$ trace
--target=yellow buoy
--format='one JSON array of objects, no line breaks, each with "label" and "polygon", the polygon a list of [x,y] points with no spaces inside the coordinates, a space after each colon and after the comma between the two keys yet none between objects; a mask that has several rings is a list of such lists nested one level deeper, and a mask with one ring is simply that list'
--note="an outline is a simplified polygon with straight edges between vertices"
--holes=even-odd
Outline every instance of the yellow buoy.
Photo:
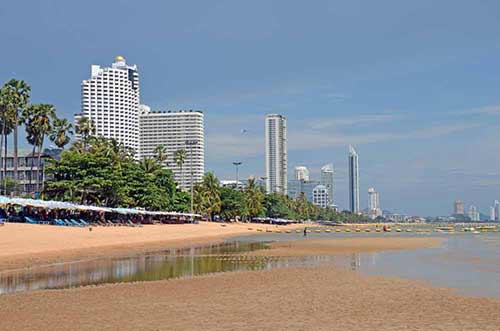
[{"label": "yellow buoy", "polygon": [[264,230],[260,229],[257,229],[257,231],[262,232]]},{"label": "yellow buoy", "polygon": [[336,229],[335,232],[341,232],[341,230],[340,229]]}]

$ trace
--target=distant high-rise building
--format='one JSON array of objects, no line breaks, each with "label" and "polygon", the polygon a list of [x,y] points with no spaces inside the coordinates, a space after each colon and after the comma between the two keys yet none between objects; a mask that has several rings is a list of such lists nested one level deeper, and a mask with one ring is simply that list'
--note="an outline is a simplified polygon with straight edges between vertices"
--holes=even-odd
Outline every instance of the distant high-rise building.
[{"label": "distant high-rise building", "polygon": [[[183,110],[179,111],[150,111],[149,107],[141,105],[140,126],[140,158],[157,156],[156,148],[161,145],[165,148],[165,166],[173,171],[176,183],[182,188],[186,189],[190,187],[192,175],[193,183],[201,182],[204,172],[204,115],[202,111]],[[185,155],[183,164],[177,164],[175,157],[176,152],[184,149]]]},{"label": "distant high-rise building", "polygon": [[278,192],[285,194],[287,193],[287,149],[286,126],[286,119],[284,116],[277,114],[268,114],[265,119],[266,151],[266,189],[267,193]]},{"label": "distant high-rise building", "polygon": [[329,198],[328,204],[331,208],[335,206],[334,201],[334,171],[333,164],[326,164],[328,165],[324,165],[321,169],[320,180],[320,184],[325,186],[328,192],[328,200]]},{"label": "distant high-rise building", "polygon": [[326,208],[328,205],[329,200],[328,193],[328,189],[323,185],[317,185],[313,190],[313,204],[318,206],[322,208]]},{"label": "distant high-rise building", "polygon": [[496,219],[496,215],[495,208],[496,207],[492,206],[490,208],[490,221],[495,221]]},{"label": "distant high-rise building", "polygon": [[301,193],[303,193],[306,199],[311,202],[313,201],[313,190],[316,186],[320,184],[320,182],[316,180],[312,180],[306,181],[293,179],[288,181],[287,189],[287,193],[290,197],[295,199],[300,197]]},{"label": "distant high-rise building", "polygon": [[309,181],[309,171],[307,167],[303,166],[296,166],[295,169],[295,180]]},{"label": "distant high-rise building", "polygon": [[454,214],[459,215],[464,215],[465,213],[465,207],[464,202],[460,200],[456,200],[454,203]]},{"label": "distant high-rise building", "polygon": [[476,222],[480,221],[480,215],[475,206],[471,205],[469,208],[468,215],[471,220],[472,221]]},{"label": "distant high-rise building", "polygon": [[75,115],[75,121],[82,117],[88,118],[92,123],[94,127],[96,135],[114,139],[125,146],[133,149],[137,154],[139,146],[139,107],[140,101],[139,74],[136,65],[128,65],[124,57],[117,56],[111,67],[102,68],[98,65],[91,65],[91,78],[87,80],[82,81],[81,88],[81,112]]},{"label": "distant high-rise building", "polygon": [[499,200],[495,200],[494,202],[495,216],[495,221],[500,221],[500,202]]},{"label": "distant high-rise building", "polygon": [[379,194],[373,187],[368,189],[368,215],[373,219],[377,217],[382,215],[382,212],[380,208],[379,201]]},{"label": "distant high-rise building", "polygon": [[351,212],[356,214],[360,212],[359,201],[359,166],[358,155],[356,151],[353,146],[349,146],[349,155],[348,159],[349,163],[349,207]]}]

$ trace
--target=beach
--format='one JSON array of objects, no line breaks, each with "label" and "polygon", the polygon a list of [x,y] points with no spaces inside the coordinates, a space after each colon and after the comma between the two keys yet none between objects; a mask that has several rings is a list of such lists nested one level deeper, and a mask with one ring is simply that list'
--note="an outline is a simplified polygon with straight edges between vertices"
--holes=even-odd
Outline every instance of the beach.
[{"label": "beach", "polygon": [[141,227],[93,227],[91,231],[87,228],[9,223],[0,228],[0,270],[13,269],[58,262],[70,261],[83,258],[93,258],[126,255],[169,248],[180,248],[216,242],[232,236],[255,234],[257,229],[265,230],[270,229],[291,230],[304,227],[298,224],[294,225],[279,226],[264,224],[235,223],[222,225],[218,223],[201,222],[197,224],[147,225]]},{"label": "beach", "polygon": [[[422,281],[365,275],[328,264],[320,267],[298,267],[267,270],[218,273],[201,276],[166,280],[99,285],[60,290],[46,290],[0,295],[1,330],[206,330],[416,330],[497,330],[500,323],[500,298],[491,298],[464,296],[452,289],[436,287]],[[15,257],[10,259],[12,265],[27,263],[26,254],[37,254],[36,263],[53,259],[83,258],[92,254],[127,254],[160,247],[165,244],[173,247],[203,244],[250,232],[246,223],[223,226],[207,223],[196,225],[180,225],[146,226],[141,229],[117,228],[99,228],[88,237],[84,229],[67,229],[45,226],[13,226],[9,237],[4,233],[0,241],[7,251],[16,252]],[[356,238],[313,239],[272,243],[269,249],[249,252],[245,254],[276,256],[295,256],[341,254],[431,248],[442,244],[442,238],[360,237]],[[21,249],[10,245],[26,242],[12,235],[16,233],[29,233],[31,241]],[[3,250],[1,261],[9,261],[8,254]],[[55,234],[64,234],[64,239],[53,239]],[[66,255],[69,248],[73,255]],[[36,237],[40,232],[43,239]]]}]

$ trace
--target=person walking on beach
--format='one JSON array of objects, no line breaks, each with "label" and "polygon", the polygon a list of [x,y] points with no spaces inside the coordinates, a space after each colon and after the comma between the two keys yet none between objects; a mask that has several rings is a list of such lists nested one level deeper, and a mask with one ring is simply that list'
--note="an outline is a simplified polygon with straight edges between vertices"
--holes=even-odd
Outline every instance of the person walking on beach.
[{"label": "person walking on beach", "polygon": [[303,233],[304,238],[307,234],[307,227],[305,227]]}]

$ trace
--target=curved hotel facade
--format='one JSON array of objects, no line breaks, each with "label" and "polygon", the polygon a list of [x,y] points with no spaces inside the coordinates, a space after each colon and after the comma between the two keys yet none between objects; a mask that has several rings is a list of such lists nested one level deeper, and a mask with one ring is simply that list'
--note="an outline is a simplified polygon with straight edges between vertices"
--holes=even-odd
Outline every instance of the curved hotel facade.
[{"label": "curved hotel facade", "polygon": [[120,143],[137,151],[139,147],[139,108],[140,100],[139,77],[138,71],[136,65],[128,65],[122,56],[117,56],[111,67],[103,68],[98,65],[91,65],[91,78],[82,82],[81,87],[81,113],[75,116],[76,121],[81,117],[85,117],[90,119],[95,129],[95,134],[103,137],[116,139]]},{"label": "curved hotel facade", "polygon": [[[201,181],[204,171],[204,117],[202,111],[171,111],[163,112],[151,111],[148,106],[140,104],[139,74],[136,65],[127,64],[125,58],[118,55],[110,67],[102,67],[98,65],[91,65],[91,79],[83,80],[81,86],[81,112],[75,115],[76,122],[83,117],[89,118],[95,129],[95,135],[115,140],[125,146],[134,149],[136,159],[156,156],[155,148],[160,145],[165,146],[167,159],[165,166],[172,169],[177,184],[184,189],[190,186],[192,177],[194,182]],[[183,166],[178,166],[174,160],[174,153],[183,148],[186,152]]]}]

